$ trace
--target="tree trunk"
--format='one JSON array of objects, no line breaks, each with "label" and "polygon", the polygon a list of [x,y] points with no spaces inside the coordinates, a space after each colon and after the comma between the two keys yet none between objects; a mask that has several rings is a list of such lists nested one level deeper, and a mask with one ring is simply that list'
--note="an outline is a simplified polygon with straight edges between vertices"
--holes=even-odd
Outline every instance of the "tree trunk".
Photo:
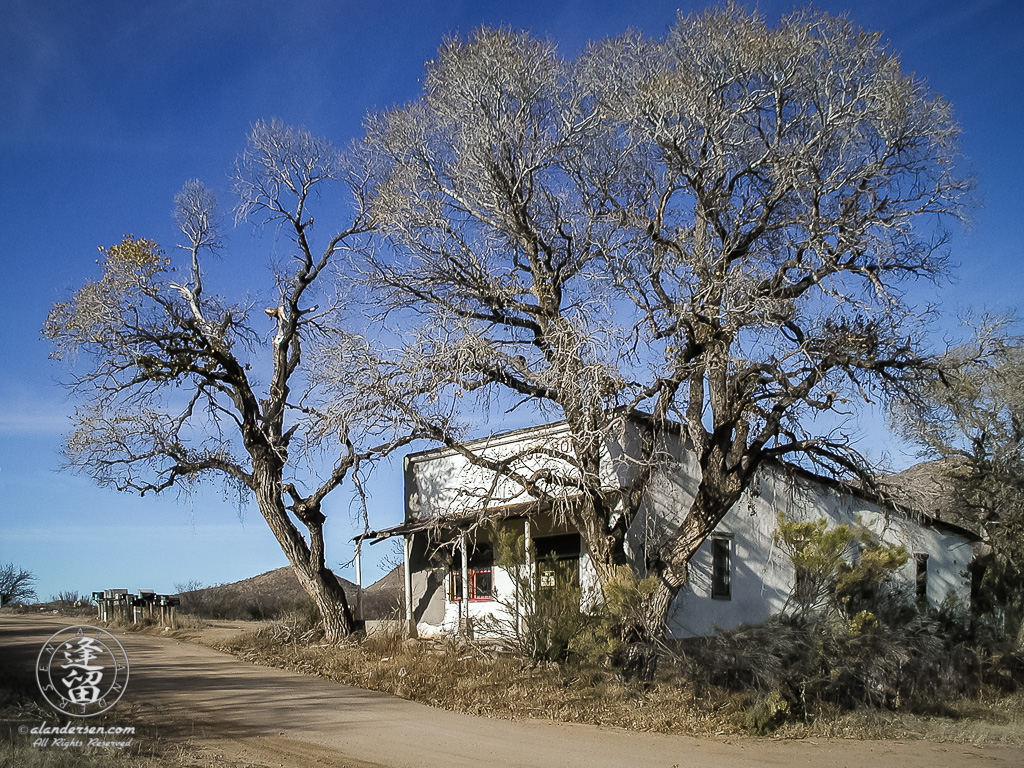
[{"label": "tree trunk", "polygon": [[256,465],[253,473],[257,505],[287,557],[301,585],[313,601],[318,611],[326,640],[331,643],[339,642],[352,633],[354,623],[344,590],[334,573],[324,563],[322,540],[322,525],[310,526],[314,547],[310,547],[288,515],[281,493],[280,473],[275,473],[273,466],[261,466]]},{"label": "tree trunk", "polygon": [[1012,650],[1019,654],[1024,653],[1024,611],[1021,611],[1019,624]]},{"label": "tree trunk", "polygon": [[[634,605],[635,610],[621,617],[621,639],[625,647],[622,671],[629,676],[650,679],[656,670],[658,648],[664,644],[671,609],[680,590],[688,581],[688,565],[690,560],[725,515],[740,498],[753,472],[730,466],[729,455],[733,443],[720,438],[706,447],[701,459],[701,480],[695,497],[683,521],[647,558],[647,572],[657,580],[653,591]],[[580,532],[602,589],[618,578],[618,566],[626,563],[624,544],[627,527],[646,492],[647,486],[646,482],[625,503],[626,510],[615,527],[608,526],[614,507],[601,493],[594,493],[566,515]],[[593,477],[599,476],[598,470],[588,466]]]},{"label": "tree trunk", "polygon": [[734,477],[727,477],[724,482],[710,481],[706,470],[686,518],[676,531],[662,543],[658,550],[653,570],[658,579],[658,587],[647,603],[647,620],[650,631],[655,632],[659,638],[664,636],[671,607],[679,591],[688,582],[688,564],[700,547],[727,513],[739,499],[742,493],[742,487]]},{"label": "tree trunk", "polygon": [[300,583],[312,599],[319,613],[322,628],[327,642],[337,643],[349,636],[354,629],[354,623],[344,590],[334,573],[328,568],[323,568],[311,578],[302,564],[291,563]]},{"label": "tree trunk", "polygon": [[633,618],[632,626],[625,626],[623,639],[627,647],[624,671],[642,679],[651,679],[656,670],[658,649],[664,642],[668,629],[668,621],[672,607],[679,592],[688,582],[690,560],[728,511],[738,500],[742,492],[742,487],[733,476],[726,476],[722,483],[707,482],[710,475],[706,472],[684,521],[677,530],[660,545],[649,568],[651,574],[657,581],[653,592],[641,602],[641,615]]},{"label": "tree trunk", "polygon": [[658,581],[655,590],[643,604],[645,631],[652,641],[661,641],[667,633],[669,616],[672,606],[679,591],[687,583],[687,576],[685,572],[681,575],[674,571],[667,571],[657,574]]}]

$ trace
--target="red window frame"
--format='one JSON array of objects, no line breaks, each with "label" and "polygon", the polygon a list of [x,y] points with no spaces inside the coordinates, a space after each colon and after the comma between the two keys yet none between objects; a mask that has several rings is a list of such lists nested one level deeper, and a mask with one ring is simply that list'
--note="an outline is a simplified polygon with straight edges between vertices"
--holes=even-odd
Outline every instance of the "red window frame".
[{"label": "red window frame", "polygon": [[[485,567],[469,567],[468,572],[470,587],[470,602],[482,602],[494,600],[493,591],[493,566]],[[450,602],[462,602],[461,583],[462,575],[461,569],[453,568],[450,577]],[[491,588],[486,595],[478,595],[477,578],[485,573],[491,582]]]}]

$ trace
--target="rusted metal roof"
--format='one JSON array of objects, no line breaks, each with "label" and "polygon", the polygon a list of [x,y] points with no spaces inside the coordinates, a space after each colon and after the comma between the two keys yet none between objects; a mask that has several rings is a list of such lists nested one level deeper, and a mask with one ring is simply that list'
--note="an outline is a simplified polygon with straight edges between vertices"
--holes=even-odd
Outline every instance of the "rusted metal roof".
[{"label": "rusted metal roof", "polygon": [[467,529],[488,521],[531,517],[544,512],[550,511],[556,502],[569,503],[580,499],[579,494],[568,498],[559,500],[534,500],[492,507],[484,507],[462,515],[444,515],[422,520],[410,520],[396,526],[367,532],[353,538],[353,541],[368,541],[373,544],[395,536],[410,534],[428,530],[450,530]]}]

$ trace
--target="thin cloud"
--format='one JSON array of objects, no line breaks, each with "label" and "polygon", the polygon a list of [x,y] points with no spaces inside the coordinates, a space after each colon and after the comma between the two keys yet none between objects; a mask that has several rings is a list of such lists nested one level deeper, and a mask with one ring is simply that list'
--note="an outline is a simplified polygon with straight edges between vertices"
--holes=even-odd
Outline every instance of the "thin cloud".
[{"label": "thin cloud", "polygon": [[68,415],[53,409],[48,409],[41,407],[24,408],[16,405],[4,404],[0,406],[0,436],[61,436],[69,427]]}]

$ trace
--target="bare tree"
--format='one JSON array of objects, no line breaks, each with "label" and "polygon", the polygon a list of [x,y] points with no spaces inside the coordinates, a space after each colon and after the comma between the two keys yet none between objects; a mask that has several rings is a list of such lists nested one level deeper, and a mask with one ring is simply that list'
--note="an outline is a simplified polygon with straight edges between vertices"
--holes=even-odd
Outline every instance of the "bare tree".
[{"label": "bare tree", "polygon": [[970,340],[952,345],[937,361],[936,369],[920,372],[910,396],[894,402],[891,409],[893,423],[902,434],[920,446],[923,456],[934,460],[931,479],[942,497],[942,511],[955,516],[979,532],[992,551],[987,574],[988,597],[1007,612],[1011,629],[1016,628],[1014,649],[1024,650],[1024,459],[1024,340],[1010,333],[1012,323],[1007,318],[979,322]]},{"label": "bare tree", "polygon": [[[657,638],[665,632],[669,606],[688,577],[686,564],[768,459],[789,457],[841,474],[866,473],[866,464],[835,424],[857,401],[888,397],[921,362],[920,316],[902,295],[907,282],[944,274],[942,220],[960,218],[971,183],[955,174],[957,130],[948,105],[900,69],[898,59],[880,40],[842,18],[797,12],[772,29],[758,16],[730,6],[681,18],[661,41],[630,35],[597,43],[575,62],[560,58],[553,46],[523,33],[486,30],[447,43],[427,68],[422,96],[412,104],[370,118],[358,162],[366,176],[367,210],[388,245],[366,256],[378,297],[391,311],[422,318],[407,365],[420,382],[434,381],[434,394],[414,401],[436,438],[456,448],[468,425],[458,418],[467,392],[508,405],[526,402],[567,421],[573,450],[531,449],[561,460],[564,472],[517,458],[467,457],[513,479],[537,499],[574,498],[564,512],[578,528],[603,582],[624,559],[623,539],[658,468],[671,458],[660,436],[679,424],[702,472],[696,497],[681,522],[645,560],[660,584],[648,602],[642,636]],[[634,467],[611,492],[608,444],[623,432],[625,422],[642,418],[650,427]]]},{"label": "bare tree", "polygon": [[352,631],[352,619],[344,592],[325,560],[323,499],[347,481],[358,484],[360,468],[403,442],[392,430],[385,413],[364,412],[358,391],[361,373],[349,369],[344,388],[327,395],[307,371],[309,346],[323,338],[359,340],[341,328],[329,270],[344,243],[367,228],[357,203],[352,224],[324,238],[318,250],[314,245],[313,218],[307,205],[324,184],[343,175],[338,153],[330,143],[274,121],[256,123],[235,168],[236,216],[274,222],[294,243],[291,257],[275,266],[274,304],[263,312],[242,304],[229,304],[208,292],[202,264],[206,254],[221,247],[213,193],[199,182],[189,181],[175,200],[187,263],[180,272],[154,242],[129,236],[119,244],[103,250],[102,276],[78,290],[69,302],[55,304],[43,330],[55,345],[54,357],[84,357],[70,386],[83,401],[65,445],[66,462],[104,486],[144,494],[173,488],[186,489],[209,477],[218,477],[254,501],[286,554],[298,578],[318,608],[326,635],[332,642]]},{"label": "bare tree", "polygon": [[36,580],[35,575],[29,571],[18,567],[11,563],[0,564],[0,605],[7,605],[23,603],[37,597],[33,584]]}]

